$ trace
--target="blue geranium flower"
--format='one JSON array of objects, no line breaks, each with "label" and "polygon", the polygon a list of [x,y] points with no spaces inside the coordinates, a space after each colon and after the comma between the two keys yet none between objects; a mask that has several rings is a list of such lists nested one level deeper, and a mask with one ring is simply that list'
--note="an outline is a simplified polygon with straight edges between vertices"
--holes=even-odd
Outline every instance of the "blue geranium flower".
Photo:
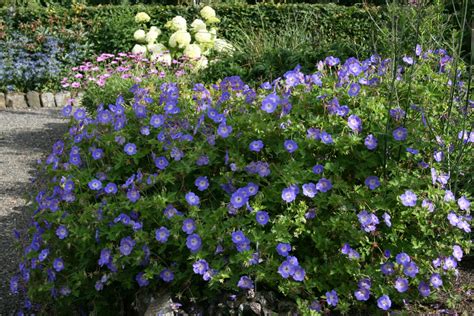
[{"label": "blue geranium flower", "polygon": [[200,204],[200,199],[196,194],[192,192],[187,192],[185,198],[187,202],[190,206],[196,206]]},{"label": "blue geranium flower", "polygon": [[262,104],[261,109],[266,112],[269,113],[273,113],[276,109],[279,103],[280,103],[280,99],[278,95],[276,93],[272,93],[268,95],[267,95],[262,102]]}]

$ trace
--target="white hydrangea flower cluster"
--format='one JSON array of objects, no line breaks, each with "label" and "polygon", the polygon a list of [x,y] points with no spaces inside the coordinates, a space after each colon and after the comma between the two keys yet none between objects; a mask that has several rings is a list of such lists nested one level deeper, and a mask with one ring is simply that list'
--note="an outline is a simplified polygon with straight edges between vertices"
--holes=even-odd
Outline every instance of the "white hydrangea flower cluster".
[{"label": "white hydrangea flower cluster", "polygon": [[163,34],[159,28],[155,26],[151,26],[148,30],[146,25],[151,19],[149,15],[144,12],[140,12],[135,16],[135,20],[142,28],[135,31],[133,35],[137,43],[131,51],[135,54],[142,54],[162,63],[171,64],[173,58],[177,58],[183,56],[188,57],[193,63],[196,70],[207,68],[208,62],[208,58],[212,53],[225,54],[223,53],[231,54],[233,50],[233,46],[224,39],[217,38],[217,29],[214,25],[220,22],[216,15],[215,10],[209,6],[205,6],[200,11],[200,18],[195,19],[190,25],[189,30],[186,19],[181,16],[177,16],[166,23],[164,27],[166,34]]}]

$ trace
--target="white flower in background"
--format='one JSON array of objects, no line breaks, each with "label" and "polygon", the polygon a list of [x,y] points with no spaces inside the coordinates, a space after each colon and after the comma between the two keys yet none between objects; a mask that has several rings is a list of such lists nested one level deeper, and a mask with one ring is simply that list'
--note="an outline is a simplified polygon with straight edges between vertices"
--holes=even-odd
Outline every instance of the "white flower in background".
[{"label": "white flower in background", "polygon": [[219,53],[228,53],[233,51],[234,49],[234,47],[228,42],[224,39],[216,39],[214,43],[214,49]]},{"label": "white flower in background", "polygon": [[136,14],[135,18],[135,22],[138,23],[145,23],[149,22],[151,18],[150,17],[147,13],[144,12],[140,12]]},{"label": "white flower in background", "polygon": [[194,59],[201,57],[201,50],[198,44],[191,44],[187,46],[184,51],[183,54],[188,57]]},{"label": "white flower in background", "polygon": [[200,11],[200,15],[206,20],[208,20],[212,18],[216,18],[216,14],[214,9],[213,9],[209,6],[204,6]]},{"label": "white flower in background", "polygon": [[152,26],[149,31],[146,35],[146,39],[145,37],[147,43],[151,43],[155,42],[158,37],[161,33],[161,31],[159,28]]},{"label": "white flower in background", "polygon": [[187,23],[185,19],[181,16],[177,16],[172,19],[172,20],[167,22],[165,26],[167,28],[177,31],[179,30],[184,31],[187,29]]},{"label": "white flower in background", "polygon": [[132,51],[133,54],[138,54],[136,55],[140,54],[145,55],[147,51],[147,48],[143,45],[136,44],[133,48]]},{"label": "white flower in background", "polygon": [[201,70],[207,68],[208,64],[208,60],[205,56],[201,56],[201,58],[196,62],[193,70],[196,71]]},{"label": "white flower in background", "polygon": [[134,39],[138,42],[144,42],[146,38],[146,34],[144,30],[140,29],[135,31],[133,37],[134,35]]},{"label": "white flower in background", "polygon": [[170,36],[169,43],[170,47],[174,47],[183,48],[187,46],[191,43],[191,34],[185,31],[180,30],[174,33]]},{"label": "white flower in background", "polygon": [[161,63],[162,64],[171,65],[172,59],[171,55],[168,53],[163,53],[165,54],[159,53],[161,54],[153,54],[151,57],[152,60],[156,60],[156,61]]},{"label": "white flower in background", "polygon": [[162,32],[161,31],[158,27],[154,26],[151,26],[149,30],[149,32],[156,32],[161,35]]},{"label": "white flower in background", "polygon": [[206,31],[198,31],[194,36],[196,41],[200,43],[208,43],[212,42],[212,34]]},{"label": "white flower in background", "polygon": [[219,23],[220,21],[221,20],[216,17],[212,17],[208,19],[207,18],[206,23],[210,24]]},{"label": "white flower in background", "polygon": [[217,29],[215,28],[211,28],[209,32],[210,33],[214,36],[218,35],[217,34]]},{"label": "white flower in background", "polygon": [[152,54],[158,54],[163,52],[167,50],[167,49],[163,44],[159,43],[153,44],[155,43],[152,43],[147,45],[147,50]]},{"label": "white flower in background", "polygon": [[202,30],[206,30],[206,26],[205,22],[200,19],[195,19],[192,23],[191,25],[192,29],[193,32],[197,32]]}]

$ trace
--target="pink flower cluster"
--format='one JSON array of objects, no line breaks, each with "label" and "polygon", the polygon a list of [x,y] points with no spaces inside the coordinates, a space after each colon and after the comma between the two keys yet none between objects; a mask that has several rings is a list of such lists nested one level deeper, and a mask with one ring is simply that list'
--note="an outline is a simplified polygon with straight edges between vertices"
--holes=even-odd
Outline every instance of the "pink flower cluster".
[{"label": "pink flower cluster", "polygon": [[93,83],[100,87],[104,87],[108,79],[117,73],[123,79],[130,79],[137,83],[142,82],[144,78],[148,78],[154,76],[161,78],[165,77],[168,71],[172,71],[176,77],[181,77],[187,73],[186,69],[187,65],[185,60],[179,61],[173,60],[171,66],[156,61],[152,61],[139,54],[127,53],[118,53],[117,55],[104,53],[96,58],[95,62],[87,61],[80,65],[72,68],[70,76],[64,77],[61,81],[61,86],[66,89],[75,90],[83,90],[89,85]]}]

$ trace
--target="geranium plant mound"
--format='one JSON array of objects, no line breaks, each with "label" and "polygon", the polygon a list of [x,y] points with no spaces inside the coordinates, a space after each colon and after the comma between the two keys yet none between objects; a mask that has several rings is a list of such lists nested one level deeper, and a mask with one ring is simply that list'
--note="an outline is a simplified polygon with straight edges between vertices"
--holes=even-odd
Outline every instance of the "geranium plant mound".
[{"label": "geranium plant mound", "polygon": [[[452,71],[452,61],[444,50],[424,51],[418,50],[398,63],[378,56],[362,61],[352,58],[342,63],[332,56],[319,63],[315,73],[303,75],[297,67],[280,78],[253,90],[237,77],[226,78],[210,88],[198,83],[189,88],[165,81],[157,86],[132,86],[130,98],[118,97],[114,103],[101,105],[92,118],[83,109],[67,106],[63,112],[71,117],[69,133],[54,144],[52,152],[41,166],[40,173],[46,188],[36,194],[31,228],[20,236],[25,246],[19,273],[11,281],[12,293],[27,292],[27,307],[42,311],[54,309],[104,312],[117,311],[141,295],[153,295],[165,289],[177,299],[211,300],[221,293],[244,295],[248,291],[271,291],[296,303],[301,314],[338,310],[343,312],[364,307],[387,311],[400,307],[406,301],[433,298],[450,284],[460,261],[469,250],[471,196],[461,184],[473,150],[473,135],[468,124],[472,114],[472,102],[467,101],[461,73],[454,83],[447,83]],[[448,101],[450,88],[457,97],[451,105]],[[151,89],[155,89],[158,97],[151,97]]]}]

